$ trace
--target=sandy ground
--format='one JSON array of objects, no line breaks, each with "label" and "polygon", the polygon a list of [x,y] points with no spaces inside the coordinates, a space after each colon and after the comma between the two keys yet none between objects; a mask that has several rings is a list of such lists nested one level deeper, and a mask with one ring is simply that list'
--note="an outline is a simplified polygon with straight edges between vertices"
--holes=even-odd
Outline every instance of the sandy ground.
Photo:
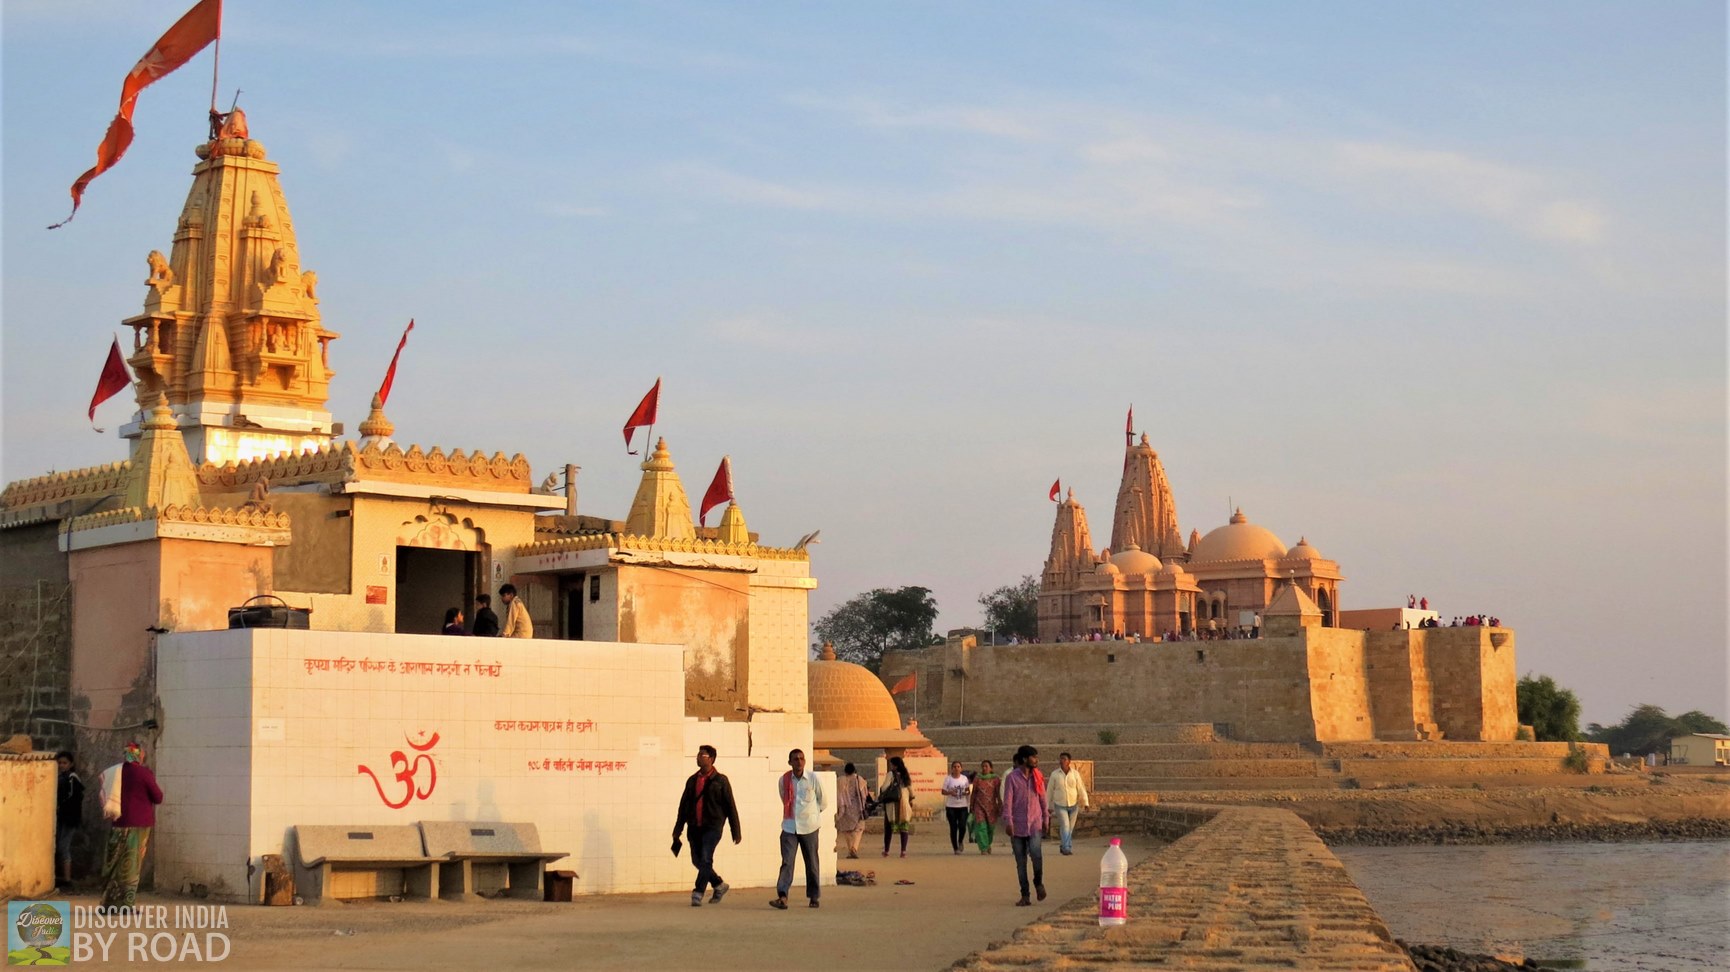
[{"label": "sandy ground", "polygon": [[[945,838],[928,831],[914,836],[908,859],[865,856],[839,865],[876,873],[875,887],[824,887],[820,910],[806,907],[798,865],[789,911],[770,909],[773,888],[735,888],[721,904],[691,908],[688,891],[669,894],[586,896],[566,905],[500,900],[473,904],[372,902],[325,907],[276,908],[228,906],[232,955],[210,968],[318,970],[633,969],[893,969],[941,969],[1080,896],[1094,896],[1105,839],[1077,840],[1075,856],[1059,856],[1055,839],[1045,844],[1047,900],[1027,909],[1012,905],[1018,895],[1013,858],[1003,837],[991,856],[950,854]],[[1146,837],[1131,837],[1124,844],[1133,865],[1161,846]],[[190,899],[141,894],[140,904],[189,904]],[[78,963],[83,968],[138,968],[138,964]],[[74,905],[95,905],[95,898],[74,897]],[[717,861],[725,874],[725,844]]]}]

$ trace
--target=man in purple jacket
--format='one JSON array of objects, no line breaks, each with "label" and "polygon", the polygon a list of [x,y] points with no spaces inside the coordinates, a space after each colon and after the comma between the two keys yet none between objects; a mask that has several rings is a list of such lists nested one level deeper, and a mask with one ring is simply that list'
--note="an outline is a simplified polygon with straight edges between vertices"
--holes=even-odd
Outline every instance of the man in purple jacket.
[{"label": "man in purple jacket", "polygon": [[1021,895],[1016,906],[1031,906],[1027,864],[1030,857],[1033,865],[1032,890],[1042,902],[1048,895],[1043,885],[1043,867],[1041,837],[1047,825],[1045,780],[1038,770],[1038,750],[1029,745],[1022,745],[1015,754],[1016,767],[1004,780],[1000,816],[1004,829],[1009,833],[1015,858]]},{"label": "man in purple jacket", "polygon": [[136,742],[129,742],[125,748],[123,763],[118,767],[120,774],[120,813],[110,832],[103,871],[104,889],[100,910],[106,914],[135,908],[142,862],[154,824],[155,806],[163,801],[163,794],[152,773],[143,763],[142,747]]}]

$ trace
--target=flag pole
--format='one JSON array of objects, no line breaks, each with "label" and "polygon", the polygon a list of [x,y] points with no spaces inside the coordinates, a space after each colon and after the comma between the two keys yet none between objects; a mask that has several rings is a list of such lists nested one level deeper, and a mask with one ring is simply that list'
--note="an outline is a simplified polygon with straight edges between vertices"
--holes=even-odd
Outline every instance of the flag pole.
[{"label": "flag pole", "polygon": [[212,115],[217,114],[217,102],[219,83],[220,43],[222,28],[222,8],[219,3],[217,17],[217,27],[216,36],[213,43],[213,75],[210,111]]}]

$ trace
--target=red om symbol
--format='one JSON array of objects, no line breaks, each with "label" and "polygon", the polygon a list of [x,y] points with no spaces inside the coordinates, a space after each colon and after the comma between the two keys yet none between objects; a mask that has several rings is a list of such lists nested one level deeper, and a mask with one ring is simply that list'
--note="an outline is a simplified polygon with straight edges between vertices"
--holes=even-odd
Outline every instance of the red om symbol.
[{"label": "red om symbol", "polygon": [[[382,802],[391,809],[401,809],[414,799],[423,799],[429,798],[436,786],[437,773],[435,761],[427,754],[439,741],[438,733],[433,732],[428,740],[419,745],[405,735],[405,743],[417,753],[412,762],[401,750],[391,752],[391,768],[395,773],[394,780],[403,784],[404,789],[400,801],[394,802],[387,796],[376,774],[368,766],[359,765],[356,772],[368,775],[374,783]],[[428,773],[424,792],[415,781],[424,759]]]}]

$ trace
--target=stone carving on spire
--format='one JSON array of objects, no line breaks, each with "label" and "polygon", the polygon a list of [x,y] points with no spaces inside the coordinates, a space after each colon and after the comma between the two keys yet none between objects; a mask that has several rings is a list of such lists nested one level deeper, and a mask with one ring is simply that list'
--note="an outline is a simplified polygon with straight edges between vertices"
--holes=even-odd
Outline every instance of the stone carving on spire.
[{"label": "stone carving on spire", "polygon": [[1163,560],[1171,558],[1183,559],[1186,552],[1178,525],[1175,503],[1163,466],[1144,432],[1138,442],[1127,450],[1113,521],[1111,550],[1123,550],[1133,544]]},{"label": "stone carving on spire", "polygon": [[160,290],[165,289],[174,283],[175,275],[167,260],[160,250],[151,250],[146,258],[149,269],[149,275],[146,281],[146,285]]},{"label": "stone carving on spire", "polygon": [[665,538],[696,538],[696,532],[689,502],[681,481],[676,472],[663,436],[658,440],[653,454],[641,464],[643,475],[626,521],[625,532],[634,536]]}]

